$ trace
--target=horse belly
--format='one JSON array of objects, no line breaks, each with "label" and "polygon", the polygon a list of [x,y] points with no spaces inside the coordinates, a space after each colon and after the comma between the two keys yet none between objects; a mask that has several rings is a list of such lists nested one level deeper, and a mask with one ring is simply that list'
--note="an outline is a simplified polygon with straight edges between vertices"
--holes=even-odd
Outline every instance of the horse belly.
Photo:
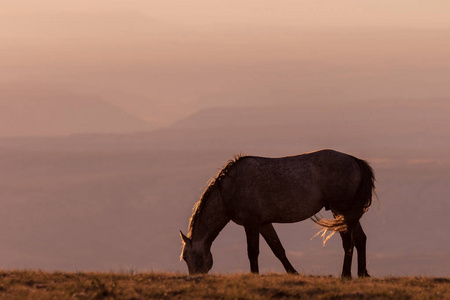
[{"label": "horse belly", "polygon": [[232,220],[236,223],[241,225],[247,223],[251,223],[256,222],[261,224],[268,223],[292,223],[304,220],[319,212],[323,208],[324,204],[319,189],[310,188],[307,190],[298,189],[298,188],[283,189],[267,186],[263,192],[251,195],[248,195],[235,202],[234,207]]},{"label": "horse belly", "polygon": [[297,195],[279,199],[271,199],[268,203],[270,206],[270,210],[266,210],[262,216],[264,222],[279,223],[289,223],[298,222],[309,218],[320,211],[323,208],[324,204],[318,192],[317,194],[310,192],[311,193]]}]

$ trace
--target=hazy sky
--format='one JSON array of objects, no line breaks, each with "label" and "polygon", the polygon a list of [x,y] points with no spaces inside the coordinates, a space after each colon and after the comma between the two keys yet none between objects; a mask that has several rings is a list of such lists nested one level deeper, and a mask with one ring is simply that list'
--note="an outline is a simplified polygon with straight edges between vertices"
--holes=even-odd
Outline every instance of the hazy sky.
[{"label": "hazy sky", "polygon": [[[382,210],[380,218],[374,206],[363,221],[368,223],[369,253],[375,275],[394,275],[399,274],[448,276],[448,235],[436,229],[448,226],[449,163],[450,43],[450,0],[176,0],[27,0],[2,0],[0,4],[0,137],[17,135],[34,136],[95,132],[124,133],[153,130],[155,125],[164,126],[193,114],[193,118],[182,121],[176,126],[148,134],[71,136],[62,138],[0,139],[0,202],[0,235],[6,239],[1,246],[2,268],[71,269],[114,270],[120,266],[159,270],[185,270],[185,264],[178,261],[180,246],[178,230],[186,228],[192,206],[203,190],[205,181],[232,155],[240,152],[268,156],[289,155],[326,147],[340,149],[373,162]],[[284,232],[292,235],[280,236],[296,266],[309,262],[305,273],[339,274],[342,256],[339,237],[329,241],[336,246],[322,249],[320,240],[306,244],[315,231],[303,231],[305,238],[297,240],[296,226],[290,224]],[[216,271],[248,271],[243,230],[236,228],[221,234],[223,248],[217,243]],[[262,256],[262,267],[272,268]],[[308,259],[314,253],[317,264]],[[335,250],[335,258],[325,254]],[[271,254],[275,266],[282,267]],[[328,269],[331,259],[336,265]]]},{"label": "hazy sky", "polygon": [[48,91],[53,87],[87,95],[109,102],[140,118],[164,125],[204,107],[227,105],[270,105],[303,99],[348,98],[444,97],[449,95],[450,45],[450,2],[443,0],[421,1],[417,0],[335,1],[210,1],[62,1],[18,1],[3,1],[0,5],[0,86],[38,84]]},{"label": "hazy sky", "polygon": [[7,14],[19,14],[34,15],[55,13],[62,15],[73,13],[101,13],[126,12],[146,15],[156,22],[167,23],[176,28],[187,25],[203,25],[208,26],[220,24],[226,24],[240,29],[245,25],[268,26],[311,26],[315,28],[321,27],[362,26],[426,28],[449,28],[448,12],[450,8],[450,3],[445,0],[431,0],[426,2],[419,0],[399,0],[395,1],[381,0],[345,0],[337,1],[333,0],[317,1],[312,0],[300,1],[291,0],[283,1],[251,0],[243,2],[234,0],[228,1],[211,0],[193,1],[168,0],[158,1],[115,1],[117,0],[63,2],[55,0],[33,1],[2,1],[2,11]]}]

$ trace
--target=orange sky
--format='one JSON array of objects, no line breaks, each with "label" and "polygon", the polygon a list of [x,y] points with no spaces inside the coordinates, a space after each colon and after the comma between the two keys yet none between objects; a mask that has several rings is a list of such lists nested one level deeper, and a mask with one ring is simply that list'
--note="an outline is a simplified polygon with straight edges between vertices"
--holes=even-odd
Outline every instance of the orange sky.
[{"label": "orange sky", "polygon": [[[228,159],[238,152],[268,156],[290,155],[322,148],[336,148],[373,162],[380,199],[365,217],[374,275],[422,275],[448,276],[448,237],[437,229],[448,225],[449,164],[450,50],[450,0],[86,0],[11,0],[0,2],[0,141],[1,188],[0,235],[6,241],[0,245],[1,267],[7,269],[19,268],[89,270],[143,269],[185,271],[185,264],[178,261],[180,247],[178,230],[186,228],[192,205],[203,190],[205,181]],[[281,237],[295,264],[308,273],[338,274],[342,257],[339,238],[332,239],[324,251],[340,255],[331,267],[319,252],[322,242],[316,239],[311,247],[304,243],[317,231],[303,231],[305,237],[298,240],[297,227],[289,225],[284,233],[295,232],[294,239]],[[229,227],[221,235],[223,243],[215,246],[215,270],[226,271],[248,270],[245,245],[243,230]],[[50,136],[64,138],[3,139],[12,136]],[[163,127],[190,116],[173,127],[149,133],[158,126]],[[122,135],[82,135],[86,133],[141,133]],[[311,253],[316,255],[309,265],[302,264]],[[262,250],[261,268],[269,268]],[[320,260],[321,270],[313,265]]]},{"label": "orange sky", "polygon": [[284,25],[322,27],[349,26],[403,27],[424,28],[449,28],[450,24],[448,14],[450,3],[445,0],[432,0],[428,1],[414,0],[399,0],[395,1],[379,0],[369,0],[365,1],[351,0],[337,1],[333,0],[317,1],[312,0],[300,1],[291,0],[283,1],[251,0],[243,2],[234,0],[230,1],[206,0],[188,2],[179,0],[147,1],[140,0],[122,1],[115,0],[63,2],[55,0],[45,0],[37,2],[18,0],[2,3],[2,12],[9,14],[36,14],[59,13],[64,14],[76,12],[107,13],[114,11],[125,11],[142,13],[161,22],[173,22],[174,28],[180,25],[199,24],[207,25],[214,24],[227,24],[238,27],[247,24],[270,26]]},{"label": "orange sky", "polygon": [[351,90],[351,97],[374,97],[445,96],[450,93],[447,82],[450,66],[450,17],[450,2],[445,0],[357,1],[223,1],[86,1],[66,2],[45,0],[37,2],[16,0],[1,3],[0,15],[0,83],[39,82],[93,95],[116,105],[141,118],[166,124],[204,107],[223,105],[226,99],[228,105],[272,103],[261,99],[276,91],[279,96],[275,103],[293,96],[311,98],[317,90],[328,89],[328,94],[339,94],[337,90]]}]

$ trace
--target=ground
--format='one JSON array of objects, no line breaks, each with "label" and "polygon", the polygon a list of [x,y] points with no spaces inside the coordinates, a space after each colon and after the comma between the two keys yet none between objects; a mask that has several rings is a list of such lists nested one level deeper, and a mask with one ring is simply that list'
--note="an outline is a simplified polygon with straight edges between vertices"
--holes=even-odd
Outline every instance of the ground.
[{"label": "ground", "polygon": [[256,275],[246,274],[190,276],[177,273],[91,273],[79,272],[75,273],[30,271],[0,271],[0,299],[202,299],[355,299],[450,299],[450,278],[414,277],[395,277],[341,280],[335,277],[279,274]]}]

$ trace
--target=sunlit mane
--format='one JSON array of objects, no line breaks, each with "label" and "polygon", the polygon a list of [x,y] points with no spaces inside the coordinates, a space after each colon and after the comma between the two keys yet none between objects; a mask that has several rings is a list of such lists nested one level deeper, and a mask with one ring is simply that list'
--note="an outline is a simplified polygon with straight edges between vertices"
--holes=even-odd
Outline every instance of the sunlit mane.
[{"label": "sunlit mane", "polygon": [[200,197],[200,198],[194,206],[192,215],[189,222],[189,229],[188,236],[190,236],[195,222],[202,209],[210,195],[220,187],[220,183],[222,179],[226,177],[228,173],[231,169],[238,161],[247,156],[242,154],[238,154],[240,155],[236,155],[224,165],[216,176],[211,178],[208,182],[208,186]]}]

